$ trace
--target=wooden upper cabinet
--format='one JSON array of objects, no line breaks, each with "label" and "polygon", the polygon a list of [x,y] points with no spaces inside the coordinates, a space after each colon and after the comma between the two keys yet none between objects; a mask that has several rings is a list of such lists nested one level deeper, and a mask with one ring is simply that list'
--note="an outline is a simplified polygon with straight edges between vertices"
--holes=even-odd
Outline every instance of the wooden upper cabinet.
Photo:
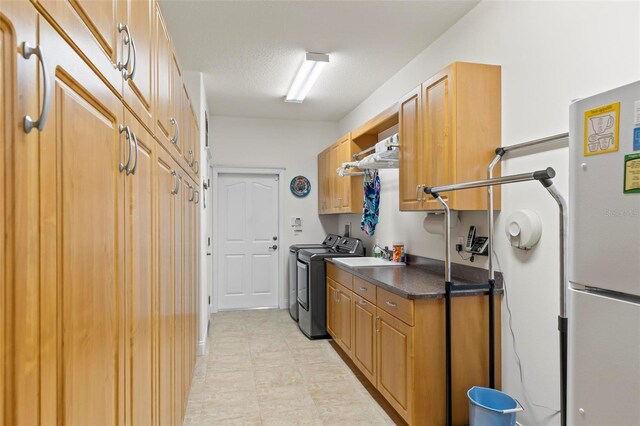
[{"label": "wooden upper cabinet", "polygon": [[[335,143],[320,154],[318,158],[319,176],[323,177],[319,181],[320,188],[318,212],[322,214],[329,213],[358,213],[362,211],[363,191],[363,176],[339,176],[336,171],[343,163],[353,161],[353,155],[363,149],[363,148],[352,140],[351,133],[347,133]],[[376,142],[365,135],[361,139],[371,146]],[[353,173],[360,170],[352,169]]]},{"label": "wooden upper cabinet", "polygon": [[128,0],[125,5],[126,23],[133,42],[128,44],[123,47],[125,59],[131,49],[131,61],[124,77],[124,100],[144,124],[150,129],[154,129],[152,115],[153,71],[154,33],[153,29],[154,21],[154,0]]},{"label": "wooden upper cabinet", "polygon": [[318,161],[317,165],[318,175],[318,191],[317,189],[318,197],[318,210],[320,214],[328,213],[330,202],[329,198],[330,196],[329,173],[329,150],[326,150],[317,155]]},{"label": "wooden upper cabinet", "polygon": [[[336,178],[337,186],[336,184],[337,208],[341,211],[346,210],[348,211],[351,207],[351,177],[340,177],[334,172]],[[337,154],[337,160],[338,158],[336,169],[344,162],[352,161],[351,154],[351,137],[349,135],[338,141]]]},{"label": "wooden upper cabinet", "polygon": [[424,145],[422,141],[422,91],[420,85],[418,87],[403,97],[399,105],[399,128],[400,150],[399,180],[400,210],[422,210],[425,196],[421,185],[426,181],[425,170]]},{"label": "wooden upper cabinet", "polygon": [[176,55],[171,48],[169,57],[170,77],[170,84],[169,121],[173,128],[174,132],[170,142],[176,155],[180,156],[184,155],[185,135],[188,134],[188,124],[184,123],[185,109],[185,94],[182,79],[182,75]]},{"label": "wooden upper cabinet", "polygon": [[[423,186],[438,186],[486,178],[487,166],[495,155],[495,148],[501,145],[501,71],[500,66],[455,62],[422,84],[419,93],[417,88],[402,99],[400,109],[400,129],[401,151],[400,176],[400,210],[441,210],[439,202],[420,192]],[[482,188],[441,194],[452,210],[482,210],[487,208],[486,189]],[[500,208],[500,197],[496,188],[496,209]],[[500,171],[495,170],[494,175],[499,177]]]},{"label": "wooden upper cabinet", "polygon": [[51,104],[47,125],[40,135],[41,159],[40,163],[41,265],[41,304],[40,313],[42,326],[40,353],[43,364],[41,369],[42,397],[45,402],[41,415],[41,424],[93,424],[98,419],[105,425],[124,424],[125,351],[124,346],[124,207],[125,171],[118,166],[129,161],[132,146],[126,132],[119,129],[124,122],[124,108],[121,102],[103,83],[47,22],[41,21],[39,27],[40,42],[45,50],[56,53],[47,58],[47,69],[52,83]]},{"label": "wooden upper cabinet", "polygon": [[155,107],[156,135],[163,144],[168,148],[170,139],[175,135],[176,128],[171,120],[173,115],[172,96],[172,58],[170,38],[160,8],[156,4],[155,44],[156,42],[155,79]]},{"label": "wooden upper cabinet", "polygon": [[88,59],[108,82],[112,90],[120,94],[122,90],[122,76],[117,66],[118,62],[125,61],[126,49],[123,45],[125,32],[119,30],[119,24],[124,24],[126,7],[126,0],[31,0],[37,8],[46,12],[45,16],[55,22],[68,37],[74,49]]}]

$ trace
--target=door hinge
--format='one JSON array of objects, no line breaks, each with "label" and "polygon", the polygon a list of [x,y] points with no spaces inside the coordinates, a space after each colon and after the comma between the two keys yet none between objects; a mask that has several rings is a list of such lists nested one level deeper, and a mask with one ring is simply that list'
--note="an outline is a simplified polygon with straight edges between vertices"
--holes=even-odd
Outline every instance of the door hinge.
[{"label": "door hinge", "polygon": [[208,296],[208,303],[210,306],[211,302],[211,296]]}]

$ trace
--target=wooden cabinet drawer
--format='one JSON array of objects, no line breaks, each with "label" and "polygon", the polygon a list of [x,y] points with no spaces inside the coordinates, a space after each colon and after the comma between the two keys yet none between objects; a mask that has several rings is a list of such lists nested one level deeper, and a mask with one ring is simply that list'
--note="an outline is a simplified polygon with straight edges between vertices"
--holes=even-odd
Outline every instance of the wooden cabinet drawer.
[{"label": "wooden cabinet drawer", "polygon": [[407,299],[392,293],[379,287],[377,289],[377,306],[392,315],[409,325],[414,325],[414,304],[413,300]]},{"label": "wooden cabinet drawer", "polygon": [[351,291],[353,287],[352,283],[353,279],[353,275],[339,268],[333,264],[327,262],[327,277],[332,279],[345,287]]},{"label": "wooden cabinet drawer", "polygon": [[353,291],[360,296],[365,299],[374,304],[376,303],[376,287],[375,285],[364,280],[358,277],[354,276],[353,279]]}]

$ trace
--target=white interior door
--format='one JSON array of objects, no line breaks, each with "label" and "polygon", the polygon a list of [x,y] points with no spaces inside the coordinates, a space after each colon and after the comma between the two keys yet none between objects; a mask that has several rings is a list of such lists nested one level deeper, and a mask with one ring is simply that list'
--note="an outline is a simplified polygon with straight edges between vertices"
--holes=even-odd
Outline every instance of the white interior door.
[{"label": "white interior door", "polygon": [[279,271],[278,262],[279,240],[278,229],[279,183],[277,174],[220,174],[217,187],[218,193],[218,207],[217,236],[219,240],[218,261],[218,306],[221,310],[244,309],[263,307],[278,307]]}]

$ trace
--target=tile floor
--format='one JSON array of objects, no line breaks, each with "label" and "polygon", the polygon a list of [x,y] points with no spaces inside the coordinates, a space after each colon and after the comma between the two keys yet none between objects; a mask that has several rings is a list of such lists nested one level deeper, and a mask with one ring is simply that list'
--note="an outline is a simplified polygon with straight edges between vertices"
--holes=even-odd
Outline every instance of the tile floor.
[{"label": "tile floor", "polygon": [[198,358],[184,425],[333,425],[348,426],[355,425],[391,425],[395,424],[333,348],[328,340],[308,340],[298,329],[286,310],[257,310],[218,313],[213,315],[206,355]]}]

